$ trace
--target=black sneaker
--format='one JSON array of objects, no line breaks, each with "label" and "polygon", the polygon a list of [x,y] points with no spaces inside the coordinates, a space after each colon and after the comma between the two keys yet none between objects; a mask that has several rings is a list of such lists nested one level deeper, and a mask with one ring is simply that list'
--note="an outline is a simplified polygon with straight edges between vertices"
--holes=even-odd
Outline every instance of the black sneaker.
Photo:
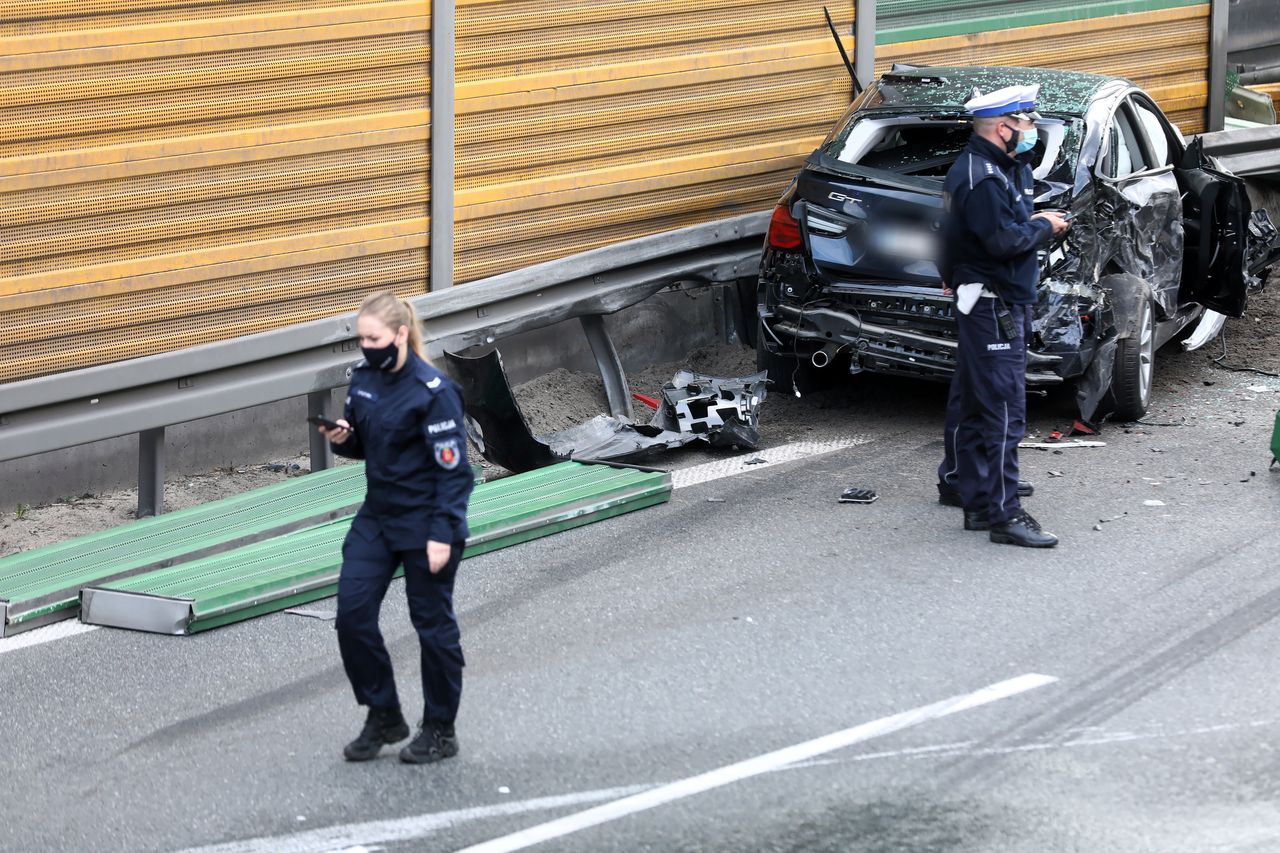
[{"label": "black sneaker", "polygon": [[346,760],[355,762],[371,760],[376,757],[382,746],[392,744],[408,737],[410,730],[399,708],[382,708],[370,707],[364,727],[358,737],[344,747],[343,753]]},{"label": "black sneaker", "polygon": [[[963,504],[959,492],[940,483],[936,485],[939,493],[939,503],[942,505],[962,508]],[[1033,496],[1035,489],[1034,485],[1026,481],[1019,481],[1017,485],[1017,495],[1022,498]]]},{"label": "black sneaker", "polygon": [[1043,531],[1038,522],[1024,510],[1007,521],[990,525],[989,541],[1002,544],[1011,544],[1025,547],[1046,548],[1055,546],[1058,542],[1057,537],[1050,533]]},{"label": "black sneaker", "polygon": [[453,724],[424,722],[416,737],[400,751],[399,757],[402,762],[414,764],[424,764],[433,763],[457,755],[459,746]]},{"label": "black sneaker", "polygon": [[978,510],[976,511],[964,510],[964,529],[972,531],[984,531],[990,529],[989,518],[989,514],[987,510]]}]

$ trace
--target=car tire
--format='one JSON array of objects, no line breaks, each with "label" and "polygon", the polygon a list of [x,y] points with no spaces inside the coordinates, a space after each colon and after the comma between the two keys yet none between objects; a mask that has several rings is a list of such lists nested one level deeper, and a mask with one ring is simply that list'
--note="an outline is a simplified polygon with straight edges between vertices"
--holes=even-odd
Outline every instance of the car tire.
[{"label": "car tire", "polygon": [[1156,328],[1154,306],[1150,297],[1140,301],[1139,313],[1133,334],[1118,341],[1110,388],[1114,407],[1112,413],[1113,420],[1124,422],[1138,420],[1147,413],[1154,376]]}]

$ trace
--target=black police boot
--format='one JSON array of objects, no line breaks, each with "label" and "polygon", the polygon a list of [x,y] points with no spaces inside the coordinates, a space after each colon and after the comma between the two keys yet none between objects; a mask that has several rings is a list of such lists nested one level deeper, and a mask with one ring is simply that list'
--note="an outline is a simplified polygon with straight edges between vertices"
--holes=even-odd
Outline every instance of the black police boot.
[{"label": "black police boot", "polygon": [[[939,503],[946,506],[963,507],[962,501],[959,492],[940,483],[936,485],[939,493]],[[1025,481],[1018,481],[1017,488],[1017,495],[1021,498],[1033,496],[1035,490],[1034,485]]]},{"label": "black police boot", "polygon": [[963,507],[962,501],[958,492],[943,484],[939,483],[937,487],[939,494],[939,504],[946,506]]},{"label": "black police boot", "polygon": [[344,756],[349,762],[367,761],[376,757],[382,746],[392,744],[408,737],[410,730],[399,708],[384,708],[370,707],[364,727],[358,737],[344,747]]},{"label": "black police boot", "polygon": [[989,538],[991,542],[1038,548],[1047,548],[1055,546],[1058,542],[1057,537],[1043,530],[1037,521],[1024,510],[1007,521],[990,525]]},{"label": "black police boot", "polygon": [[414,764],[424,764],[433,763],[457,755],[459,746],[453,724],[424,722],[418,735],[400,751],[399,757],[402,762]]},{"label": "black police boot", "polygon": [[990,529],[989,518],[989,514],[987,510],[978,510],[976,511],[964,510],[964,529],[971,531],[984,531]]}]

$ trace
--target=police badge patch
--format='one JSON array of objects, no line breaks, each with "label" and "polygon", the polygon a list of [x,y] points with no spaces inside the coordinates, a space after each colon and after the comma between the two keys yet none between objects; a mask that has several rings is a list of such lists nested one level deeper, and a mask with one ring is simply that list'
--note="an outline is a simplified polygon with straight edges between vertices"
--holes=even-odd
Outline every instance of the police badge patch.
[{"label": "police badge patch", "polygon": [[461,456],[458,439],[450,437],[450,439],[434,442],[434,453],[437,464],[445,470],[453,470],[458,466]]}]

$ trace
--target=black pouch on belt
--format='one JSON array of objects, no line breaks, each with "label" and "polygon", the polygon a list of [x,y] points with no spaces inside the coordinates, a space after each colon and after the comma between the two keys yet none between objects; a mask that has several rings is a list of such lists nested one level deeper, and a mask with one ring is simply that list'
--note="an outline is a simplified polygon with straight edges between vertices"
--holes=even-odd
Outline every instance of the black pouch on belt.
[{"label": "black pouch on belt", "polygon": [[999,330],[1002,338],[1005,340],[1013,340],[1017,334],[1017,330],[1010,310],[1001,297],[997,302],[996,316]]}]

